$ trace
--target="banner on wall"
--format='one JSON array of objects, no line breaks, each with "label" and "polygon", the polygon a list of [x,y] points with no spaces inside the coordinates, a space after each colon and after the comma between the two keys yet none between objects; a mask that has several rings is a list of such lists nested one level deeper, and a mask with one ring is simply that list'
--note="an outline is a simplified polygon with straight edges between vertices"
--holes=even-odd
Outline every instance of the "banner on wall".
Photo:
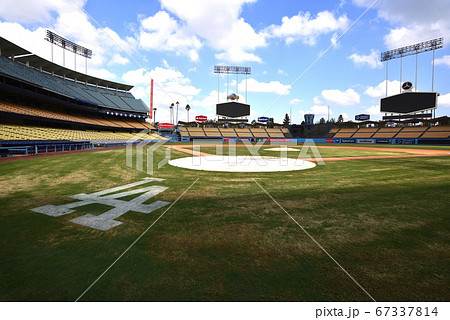
[{"label": "banner on wall", "polygon": [[396,144],[411,145],[416,144],[416,140],[414,139],[397,139],[395,140]]},{"label": "banner on wall", "polygon": [[363,144],[372,144],[374,143],[374,139],[358,139],[358,143]]}]

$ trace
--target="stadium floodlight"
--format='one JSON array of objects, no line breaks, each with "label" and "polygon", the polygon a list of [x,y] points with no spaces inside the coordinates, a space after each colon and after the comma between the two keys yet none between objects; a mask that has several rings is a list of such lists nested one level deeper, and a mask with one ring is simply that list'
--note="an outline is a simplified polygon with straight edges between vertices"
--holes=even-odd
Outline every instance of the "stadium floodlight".
[{"label": "stadium floodlight", "polygon": [[381,53],[381,62],[399,58],[407,56],[421,53],[442,48],[443,48],[443,37],[411,45],[391,50]]},{"label": "stadium floodlight", "polygon": [[[222,74],[236,74],[236,96],[238,93],[238,74],[242,74],[246,75],[246,88],[245,93],[246,103],[247,101],[247,76],[251,74],[251,67],[231,66],[219,65],[215,65],[214,68],[214,73],[218,73],[218,102],[219,104],[220,83],[220,79],[219,75]],[[227,78],[227,100],[229,96],[228,88],[229,86],[228,80],[228,76]]]},{"label": "stadium floodlight", "polygon": [[381,62],[386,62],[386,98],[388,94],[388,61],[391,60],[400,58],[400,91],[401,93],[402,77],[402,58],[408,56],[412,55],[416,55],[416,65],[415,86],[417,92],[417,66],[418,62],[417,58],[418,54],[429,51],[433,51],[432,76],[432,91],[434,91],[434,70],[435,50],[443,48],[444,39],[441,37],[430,40],[399,48],[387,51],[381,53]]},{"label": "stadium floodlight", "polygon": [[219,65],[215,65],[217,66],[214,66],[214,73],[236,74],[241,74],[250,75],[251,73],[251,67],[230,66]]},{"label": "stadium floodlight", "polygon": [[49,30],[46,31],[46,36],[45,40],[62,48],[70,51],[74,53],[90,59],[92,58],[92,50],[88,49],[73,42],[60,36],[57,34]]},{"label": "stadium floodlight", "polygon": [[[80,55],[86,58],[86,74],[87,72],[87,58],[92,59],[92,50],[88,49],[60,36],[57,34],[49,30],[46,30],[46,35],[45,40],[49,41],[52,45],[52,63],[53,61],[53,44],[57,45],[65,50],[68,50],[74,53],[75,61],[75,71],[76,69],[76,54]],[[63,63],[65,66],[65,55],[63,55]]]}]

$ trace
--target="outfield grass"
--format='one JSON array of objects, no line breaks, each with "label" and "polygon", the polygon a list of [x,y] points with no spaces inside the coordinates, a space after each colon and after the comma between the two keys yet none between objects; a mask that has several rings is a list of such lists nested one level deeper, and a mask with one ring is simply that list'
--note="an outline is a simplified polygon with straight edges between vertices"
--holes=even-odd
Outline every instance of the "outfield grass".
[{"label": "outfield grass", "polygon": [[[369,297],[278,207],[256,183],[253,178],[378,301],[449,301],[449,240],[450,157],[418,158],[336,161],[308,170],[277,173],[229,173],[194,171],[167,165],[155,171],[155,177],[167,179],[156,184],[170,188],[149,201],[157,200],[173,202],[197,179],[190,190],[82,297],[81,301],[370,301]],[[75,301],[125,249],[165,211],[167,207],[149,214],[130,212],[118,218],[123,224],[108,231],[98,231],[67,221],[87,213],[100,214],[110,207],[94,204],[80,208],[74,213],[60,217],[51,217],[30,211],[29,209],[49,204],[57,205],[75,201],[68,196],[80,193],[91,193],[137,181],[148,175],[125,166],[125,149],[110,150],[25,160],[0,164],[1,201],[0,220],[0,300],[5,301]],[[379,155],[387,152],[362,150],[320,149],[322,157]],[[172,150],[172,158],[184,157],[188,155]],[[164,149],[156,150],[157,161],[163,159]],[[237,153],[248,154],[245,148],[240,147]],[[431,149],[450,150],[446,147],[427,147]],[[404,154],[393,147],[391,154]],[[278,155],[266,150],[261,155]],[[214,154],[215,148],[201,149]]]}]

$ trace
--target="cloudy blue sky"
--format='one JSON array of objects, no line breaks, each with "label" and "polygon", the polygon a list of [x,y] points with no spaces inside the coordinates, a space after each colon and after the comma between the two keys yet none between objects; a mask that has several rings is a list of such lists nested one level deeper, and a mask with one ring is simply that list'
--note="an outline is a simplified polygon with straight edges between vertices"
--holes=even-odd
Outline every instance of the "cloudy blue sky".
[{"label": "cloudy blue sky", "polygon": [[[127,2],[115,0],[2,0],[0,6],[0,35],[47,59],[51,57],[50,44],[43,40],[47,28],[69,39],[93,50],[93,58],[88,63],[88,73],[112,80],[134,85],[133,94],[149,105],[149,87],[151,77],[156,81],[154,103],[158,109],[156,117],[160,121],[169,121],[169,105],[177,100],[183,108],[188,103],[192,108],[190,116],[203,115],[213,118],[217,101],[226,101],[227,77],[221,77],[218,89],[218,77],[213,72],[214,65],[220,64],[252,67],[252,73],[248,78],[229,76],[229,93],[239,91],[241,102],[245,102],[245,88],[247,82],[248,102],[252,107],[251,120],[263,115],[271,117],[280,122],[286,113],[292,112],[293,123],[301,123],[304,113],[314,113],[317,120],[321,117],[327,118],[328,107],[335,119],[341,114],[347,119],[354,119],[355,114],[370,113],[373,119],[379,119],[379,99],[385,95],[386,65],[380,62],[380,52],[444,36],[444,43],[450,42],[450,0],[379,0],[364,14],[374,0],[180,0],[131,0]],[[444,48],[435,52],[435,91],[441,93],[437,115],[450,115],[450,48],[446,43]],[[432,52],[418,55],[418,91],[431,91],[432,65]],[[389,62],[388,94],[399,93],[400,59]],[[402,80],[415,81],[416,58],[412,56],[403,58]],[[62,64],[62,49],[55,49],[55,62]],[[69,52],[66,56],[66,67],[74,68],[74,60]],[[84,71],[84,61],[78,57],[76,70]],[[180,108],[179,119],[186,120],[186,113]]]}]

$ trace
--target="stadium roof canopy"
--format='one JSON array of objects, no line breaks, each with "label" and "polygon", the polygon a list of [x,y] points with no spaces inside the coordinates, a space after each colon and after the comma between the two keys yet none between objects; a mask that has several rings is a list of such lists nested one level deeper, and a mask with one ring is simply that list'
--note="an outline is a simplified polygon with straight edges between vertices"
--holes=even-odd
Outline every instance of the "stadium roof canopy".
[{"label": "stadium roof canopy", "polygon": [[0,38],[0,54],[32,67],[67,78],[82,82],[109,88],[127,91],[131,90],[134,86],[119,83],[95,77],[87,75],[59,65],[40,57],[17,45],[1,37]]}]

